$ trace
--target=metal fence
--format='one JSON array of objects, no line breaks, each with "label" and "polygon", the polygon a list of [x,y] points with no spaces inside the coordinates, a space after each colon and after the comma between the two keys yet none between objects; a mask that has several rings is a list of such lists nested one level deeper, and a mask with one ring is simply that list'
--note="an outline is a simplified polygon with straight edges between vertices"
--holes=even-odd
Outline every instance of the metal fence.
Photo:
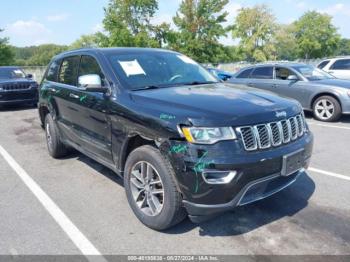
[{"label": "metal fence", "polygon": [[46,70],[46,66],[23,66],[22,68],[25,72],[27,74],[32,74],[35,81],[40,82],[41,82],[42,79]]}]

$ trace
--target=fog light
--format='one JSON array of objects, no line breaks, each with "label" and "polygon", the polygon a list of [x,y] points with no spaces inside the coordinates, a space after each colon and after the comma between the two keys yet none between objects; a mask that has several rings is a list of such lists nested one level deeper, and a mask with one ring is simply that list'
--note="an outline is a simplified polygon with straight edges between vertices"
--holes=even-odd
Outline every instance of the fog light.
[{"label": "fog light", "polygon": [[235,171],[204,171],[202,174],[204,181],[209,184],[226,184],[231,182],[236,175],[238,173]]}]

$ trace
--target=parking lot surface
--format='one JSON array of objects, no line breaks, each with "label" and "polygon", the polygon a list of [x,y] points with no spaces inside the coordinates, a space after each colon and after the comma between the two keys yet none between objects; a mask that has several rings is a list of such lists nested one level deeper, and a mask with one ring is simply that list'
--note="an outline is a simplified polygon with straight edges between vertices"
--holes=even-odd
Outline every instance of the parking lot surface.
[{"label": "parking lot surface", "polygon": [[[0,153],[0,208],[1,212],[0,225],[0,254],[4,255],[29,254],[34,255],[77,254],[97,252],[104,255],[115,254],[177,254],[197,254],[238,254],[243,255],[264,254],[301,255],[324,254],[333,255],[350,254],[350,117],[344,117],[340,122],[331,124],[318,122],[309,117],[307,121],[315,136],[315,146],[310,170],[290,187],[269,198],[234,210],[215,219],[199,225],[193,224],[188,220],[165,232],[158,232],[147,228],[138,221],[128,206],[121,179],[105,167],[77,152],[73,152],[69,157],[60,160],[52,159],[47,152],[44,133],[40,126],[36,108],[14,107],[0,110]],[[9,155],[13,160],[6,159],[5,154]]]}]

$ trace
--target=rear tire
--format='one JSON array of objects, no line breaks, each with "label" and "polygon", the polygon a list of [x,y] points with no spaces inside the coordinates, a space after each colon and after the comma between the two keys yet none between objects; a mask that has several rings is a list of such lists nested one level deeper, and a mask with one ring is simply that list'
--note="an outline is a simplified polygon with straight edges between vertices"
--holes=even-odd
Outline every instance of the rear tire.
[{"label": "rear tire", "polygon": [[336,121],[341,117],[342,111],[341,106],[337,99],[333,97],[329,96],[322,96],[318,98],[314,101],[313,108],[313,113],[315,118],[320,121],[328,122],[332,122]]},{"label": "rear tire", "polygon": [[61,142],[59,132],[55,123],[51,115],[52,114],[47,114],[45,118],[45,124],[44,124],[46,136],[47,146],[49,154],[54,158],[60,158],[65,156],[68,154],[68,150],[66,146]]},{"label": "rear tire", "polygon": [[129,204],[137,218],[144,224],[149,227],[156,230],[164,230],[169,228],[180,222],[185,218],[187,214],[182,204],[182,198],[180,193],[177,189],[174,179],[174,171],[169,161],[161,155],[157,149],[149,145],[145,145],[134,150],[130,154],[126,162],[124,178],[124,186]]}]

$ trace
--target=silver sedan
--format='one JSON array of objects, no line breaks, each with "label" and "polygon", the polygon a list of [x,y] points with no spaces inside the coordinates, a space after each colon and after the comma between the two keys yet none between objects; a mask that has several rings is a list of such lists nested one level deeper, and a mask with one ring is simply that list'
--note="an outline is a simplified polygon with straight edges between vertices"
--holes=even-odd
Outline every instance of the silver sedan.
[{"label": "silver sedan", "polygon": [[283,96],[295,99],[300,102],[304,110],[313,111],[314,117],[319,120],[329,122],[338,120],[342,114],[350,114],[350,81],[338,79],[331,75],[313,66],[304,64],[280,63],[282,64],[265,64],[244,68],[239,71],[228,81],[232,83],[245,85],[274,92]]}]

